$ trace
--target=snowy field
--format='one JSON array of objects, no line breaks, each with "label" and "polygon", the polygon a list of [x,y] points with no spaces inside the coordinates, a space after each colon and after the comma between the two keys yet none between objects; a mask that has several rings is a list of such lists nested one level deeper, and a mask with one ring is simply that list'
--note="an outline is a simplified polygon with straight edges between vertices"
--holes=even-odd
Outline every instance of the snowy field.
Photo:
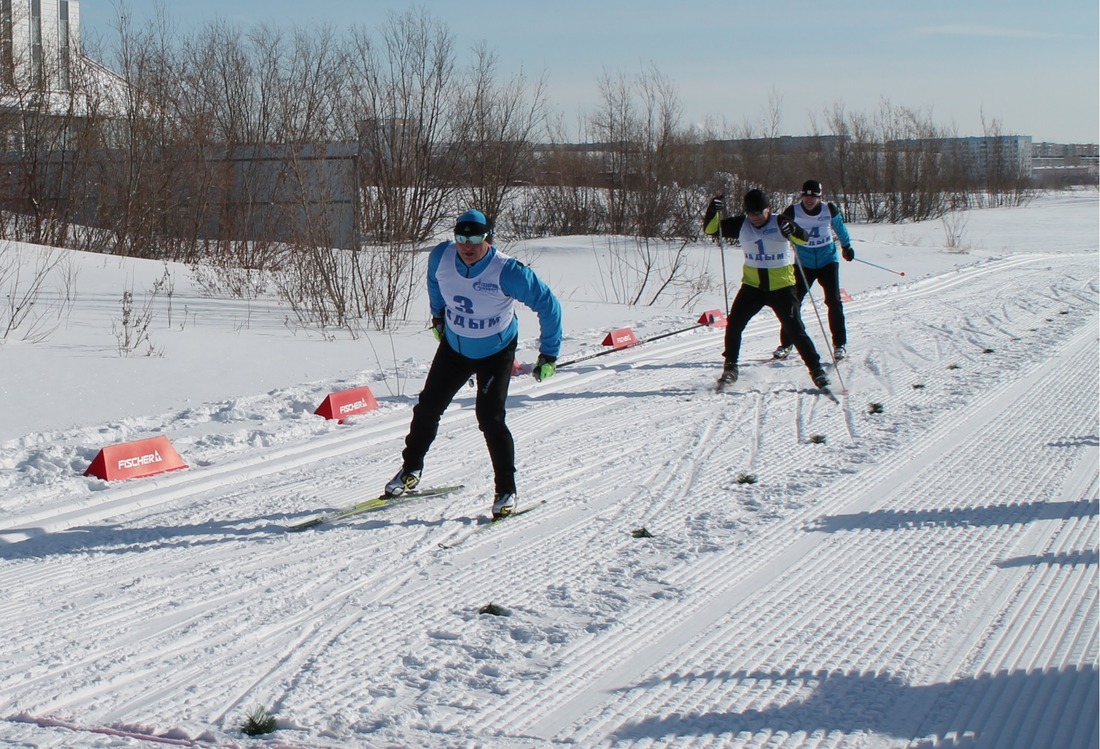
[{"label": "snowy field", "polygon": [[[725,306],[717,248],[701,243],[690,252],[718,278],[713,290],[688,308],[617,304],[606,238],[568,237],[505,246],[537,269],[562,298],[566,330],[562,360],[595,354],[608,331],[629,325],[641,339],[690,330],[563,368],[541,385],[524,376],[513,382],[508,419],[517,440],[520,504],[547,503],[444,550],[477,526],[491,503],[492,471],[467,391],[450,408],[425,466],[424,485],[465,485],[447,498],[424,498],[295,534],[285,526],[374,495],[399,466],[404,434],[435,343],[420,318],[393,333],[331,339],[295,326],[275,302],[207,299],[197,292],[185,267],[73,253],[76,305],[47,340],[32,344],[9,336],[0,358],[0,747],[555,747],[641,747],[1094,749],[1098,744],[1098,519],[1100,211],[1094,190],[1045,196],[1025,207],[969,212],[962,252],[947,251],[944,224],[851,225],[858,258],[905,272],[904,277],[859,262],[842,264],[851,357],[831,373],[840,405],[816,393],[801,362],[770,363],[778,328],[767,310],[749,324],[742,353],[743,380],[721,396],[711,388],[721,366],[722,330],[694,325],[701,312]],[[166,435],[191,468],[148,478],[109,483],[82,475],[101,447]],[[171,299],[159,298],[149,335],[156,355],[119,356],[116,331],[124,289],[140,299],[166,272],[173,279]],[[312,413],[329,392],[368,384],[381,407],[339,425]],[[275,713],[278,731],[251,739],[239,729],[257,706]],[[521,313],[521,362],[534,361],[537,320]],[[5,245],[0,252],[32,263],[43,248]],[[726,249],[731,297],[740,274],[740,251]],[[819,348],[825,343],[808,299],[803,316]]]}]

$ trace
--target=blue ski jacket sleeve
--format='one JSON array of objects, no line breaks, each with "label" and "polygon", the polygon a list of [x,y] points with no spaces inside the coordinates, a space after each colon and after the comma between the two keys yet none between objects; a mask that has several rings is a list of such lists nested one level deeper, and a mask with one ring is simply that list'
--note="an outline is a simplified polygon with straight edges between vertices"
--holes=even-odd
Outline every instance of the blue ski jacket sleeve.
[{"label": "blue ski jacket sleeve", "polygon": [[[546,284],[527,266],[513,258],[508,260],[501,272],[500,282],[502,291],[509,297],[524,304],[537,314],[540,324],[539,353],[554,358],[559,355],[562,337],[562,316],[560,302]],[[519,334],[518,318],[514,318],[508,328],[500,334],[485,338],[474,338],[458,334],[449,325],[444,328],[448,343],[457,352],[467,357],[477,359],[493,355],[506,347]],[[437,272],[447,241],[431,250],[428,262],[428,291],[432,317],[445,317],[445,301],[437,281]],[[475,276],[484,270],[496,248],[472,266],[466,266],[459,258],[455,259],[457,271],[469,277]]]},{"label": "blue ski jacket sleeve", "polygon": [[835,204],[830,203],[829,207],[832,215],[831,224],[833,230],[839,240],[842,247],[846,247],[851,245],[851,238],[847,229],[840,210]]},{"label": "blue ski jacket sleeve", "polygon": [[554,358],[559,356],[562,337],[562,315],[559,301],[550,289],[531,269],[514,258],[507,263],[501,277],[502,288],[505,293],[531,309],[537,314],[540,324],[539,353]]}]

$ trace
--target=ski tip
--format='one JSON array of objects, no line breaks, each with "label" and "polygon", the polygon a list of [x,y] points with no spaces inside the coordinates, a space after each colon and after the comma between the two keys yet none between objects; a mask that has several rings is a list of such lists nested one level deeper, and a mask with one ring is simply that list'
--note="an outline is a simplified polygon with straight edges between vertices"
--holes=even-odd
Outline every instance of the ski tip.
[{"label": "ski tip", "polygon": [[321,524],[324,521],[318,520],[313,520],[305,522],[283,527],[286,532],[299,532],[313,528]]}]

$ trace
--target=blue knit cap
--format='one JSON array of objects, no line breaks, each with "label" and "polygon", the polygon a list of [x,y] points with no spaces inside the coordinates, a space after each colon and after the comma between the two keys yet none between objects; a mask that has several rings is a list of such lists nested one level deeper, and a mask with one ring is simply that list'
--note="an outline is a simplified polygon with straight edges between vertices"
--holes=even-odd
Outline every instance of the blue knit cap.
[{"label": "blue knit cap", "polygon": [[482,212],[477,210],[468,210],[459,216],[456,222],[454,230],[455,234],[470,235],[475,235],[489,233],[490,231],[488,220]]}]

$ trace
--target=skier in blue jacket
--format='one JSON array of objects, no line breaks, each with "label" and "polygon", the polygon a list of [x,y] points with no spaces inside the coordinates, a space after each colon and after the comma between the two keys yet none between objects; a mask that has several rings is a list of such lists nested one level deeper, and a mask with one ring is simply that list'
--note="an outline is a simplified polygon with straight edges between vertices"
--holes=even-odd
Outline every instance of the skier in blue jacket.
[{"label": "skier in blue jacket", "polygon": [[[815,281],[819,282],[823,290],[835,360],[840,361],[846,357],[846,327],[839,283],[839,260],[833,234],[840,240],[844,260],[851,262],[855,257],[850,237],[839,208],[834,203],[821,201],[822,185],[818,180],[808,180],[803,184],[801,200],[788,207],[781,213],[807,230],[809,237],[806,245],[797,247],[798,257],[803,272],[796,272],[796,283],[799,306]],[[781,330],[780,344],[773,354],[774,359],[786,359],[792,350],[791,341],[785,330]]]},{"label": "skier in blue jacket", "polygon": [[519,301],[537,313],[540,324],[539,355],[532,374],[538,382],[553,375],[562,337],[561,305],[547,285],[529,268],[492,246],[493,225],[480,210],[468,210],[459,216],[454,227],[454,240],[441,243],[429,252],[427,282],[433,329],[440,343],[415,408],[405,444],[402,468],[385,487],[386,496],[397,496],[418,486],[426,455],[437,434],[441,416],[463,384],[476,375],[475,414],[486,441],[496,480],[492,516],[497,519],[512,513],[516,507],[515,454],[513,437],[505,422],[507,396],[514,365],[518,339],[518,325],[513,302]]}]

